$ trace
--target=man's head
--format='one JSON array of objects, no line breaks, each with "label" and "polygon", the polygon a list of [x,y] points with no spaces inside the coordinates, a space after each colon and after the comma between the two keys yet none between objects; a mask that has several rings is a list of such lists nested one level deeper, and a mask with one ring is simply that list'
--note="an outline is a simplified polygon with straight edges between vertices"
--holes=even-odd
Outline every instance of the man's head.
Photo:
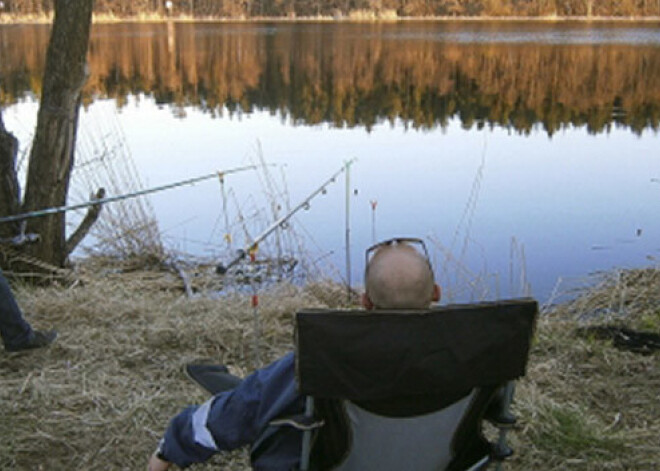
[{"label": "man's head", "polygon": [[[363,306],[368,309],[423,309],[428,307],[431,302],[440,300],[440,287],[435,284],[432,270],[428,258],[413,247],[414,240],[394,240],[378,244],[373,251],[369,250],[367,256],[367,265],[365,269],[365,293],[363,297]],[[370,253],[374,254],[369,258]]]}]

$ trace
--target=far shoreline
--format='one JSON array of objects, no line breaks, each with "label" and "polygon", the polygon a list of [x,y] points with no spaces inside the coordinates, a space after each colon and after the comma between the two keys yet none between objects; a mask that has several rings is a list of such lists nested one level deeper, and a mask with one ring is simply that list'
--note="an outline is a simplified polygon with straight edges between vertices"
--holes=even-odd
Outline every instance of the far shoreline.
[{"label": "far shoreline", "polygon": [[[239,23],[243,24],[256,23],[354,23],[359,24],[370,23],[390,24],[397,23],[543,23],[578,23],[582,24],[595,23],[601,24],[608,23],[628,24],[637,23],[660,23],[660,16],[643,17],[599,16],[557,16],[553,15],[528,17],[524,16],[439,16],[409,17],[387,16],[379,17],[374,15],[351,15],[339,17],[325,16],[303,16],[287,17],[283,16],[265,17],[192,17],[184,15],[173,16],[151,15],[128,17],[117,17],[109,15],[93,15],[93,24],[145,23]],[[7,14],[0,14],[0,25],[17,25],[48,24],[52,23],[52,15],[11,17]]]}]

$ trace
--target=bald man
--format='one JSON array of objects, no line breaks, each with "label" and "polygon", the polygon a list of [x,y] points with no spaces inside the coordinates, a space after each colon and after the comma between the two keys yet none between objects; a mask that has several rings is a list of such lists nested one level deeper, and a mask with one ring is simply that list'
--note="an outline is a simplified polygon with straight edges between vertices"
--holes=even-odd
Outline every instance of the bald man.
[{"label": "bald man", "polygon": [[410,241],[422,242],[417,239],[392,239],[376,245],[373,250],[373,255],[366,265],[365,276],[365,291],[362,301],[363,306],[367,309],[424,309],[440,298],[440,287],[434,283],[434,276],[428,258],[412,246]]},{"label": "bald man", "polygon": [[[251,446],[251,461],[254,470],[287,471],[299,468],[302,433],[293,427],[279,428],[274,434],[269,426],[270,422],[278,418],[301,414],[304,410],[304,398],[298,393],[295,378],[295,359],[292,351],[267,367],[257,371],[243,380],[236,388],[216,395],[201,406],[188,408],[172,419],[158,448],[149,461],[148,471],[165,471],[173,463],[181,467],[205,461],[218,452],[231,450],[244,446]],[[368,248],[365,275],[365,292],[362,299],[365,309],[422,309],[440,298],[440,288],[435,284],[432,269],[423,243],[420,239],[400,238],[385,241]]]}]

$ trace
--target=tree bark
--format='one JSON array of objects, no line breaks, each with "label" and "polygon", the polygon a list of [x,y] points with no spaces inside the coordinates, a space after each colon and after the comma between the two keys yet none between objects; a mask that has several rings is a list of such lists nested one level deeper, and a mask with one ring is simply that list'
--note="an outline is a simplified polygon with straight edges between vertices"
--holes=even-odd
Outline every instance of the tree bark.
[{"label": "tree bark", "polygon": [[[17,214],[20,208],[20,191],[16,171],[16,157],[18,149],[18,140],[10,133],[6,130],[0,112],[0,216],[9,216]],[[5,239],[13,237],[19,233],[18,223],[0,223],[0,239]]]},{"label": "tree bark", "polygon": [[[47,53],[42,92],[35,135],[29,161],[23,211],[27,212],[50,207],[65,205],[73,162],[82,88],[87,78],[87,53],[89,41],[93,0],[55,0],[55,13],[52,32]],[[63,266],[66,256],[65,229],[65,213],[28,220],[27,232],[39,233],[42,241],[25,249],[30,255],[55,266]]]}]

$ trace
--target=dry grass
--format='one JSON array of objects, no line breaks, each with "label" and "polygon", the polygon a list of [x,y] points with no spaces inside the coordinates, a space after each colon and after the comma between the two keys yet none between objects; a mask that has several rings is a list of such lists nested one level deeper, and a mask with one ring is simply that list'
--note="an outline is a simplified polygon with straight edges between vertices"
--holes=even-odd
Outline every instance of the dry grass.
[{"label": "dry grass", "polygon": [[[19,354],[0,353],[0,470],[143,469],[170,418],[184,406],[205,400],[205,394],[183,376],[182,366],[191,361],[204,358],[228,364],[235,374],[244,375],[253,368],[253,312],[247,296],[232,296],[218,300],[183,298],[180,289],[171,290],[172,281],[163,282],[164,291],[159,290],[153,275],[133,273],[129,276],[108,275],[104,278],[89,279],[85,285],[72,288],[17,289],[17,296],[34,326],[56,326],[60,333],[57,342],[48,349]],[[279,286],[261,297],[260,315],[262,327],[261,358],[272,361],[291,348],[291,320],[296,308],[322,304],[304,290],[290,286]],[[226,469],[241,469],[245,454],[237,453],[214,461],[227,464]]]},{"label": "dry grass", "polygon": [[[38,327],[56,326],[60,332],[59,340],[49,349],[21,354],[0,353],[0,469],[25,470],[47,469],[52,470],[142,470],[171,416],[188,404],[203,402],[207,395],[184,377],[182,366],[201,357],[228,364],[233,372],[242,376],[253,368],[253,314],[248,295],[233,295],[217,300],[184,298],[176,279],[159,273],[137,272],[121,275],[106,271],[106,275],[86,275],[84,284],[69,288],[17,288],[17,296],[30,321]],[[611,274],[609,280],[573,302],[544,315],[540,321],[527,378],[518,384],[515,407],[521,426],[509,436],[517,453],[506,469],[646,470],[660,468],[660,383],[659,354],[642,356],[614,349],[609,343],[576,337],[575,327],[584,323],[603,323],[603,315],[633,327],[658,328],[659,275],[656,271]],[[260,313],[263,333],[261,355],[266,363],[292,348],[292,315],[298,308],[336,304],[344,290],[320,286],[304,288],[280,285],[261,295]],[[222,456],[194,469],[247,469],[245,451]]]},{"label": "dry grass", "polygon": [[512,441],[520,453],[513,461],[513,469],[631,470],[660,470],[660,352],[646,356],[615,349],[610,342],[576,336],[576,328],[588,325],[616,325],[660,333],[660,271],[652,269],[611,272],[600,276],[595,285],[570,302],[556,307],[543,315],[538,325],[536,341],[532,351],[527,377],[518,383],[516,408],[522,428],[513,435]]}]

